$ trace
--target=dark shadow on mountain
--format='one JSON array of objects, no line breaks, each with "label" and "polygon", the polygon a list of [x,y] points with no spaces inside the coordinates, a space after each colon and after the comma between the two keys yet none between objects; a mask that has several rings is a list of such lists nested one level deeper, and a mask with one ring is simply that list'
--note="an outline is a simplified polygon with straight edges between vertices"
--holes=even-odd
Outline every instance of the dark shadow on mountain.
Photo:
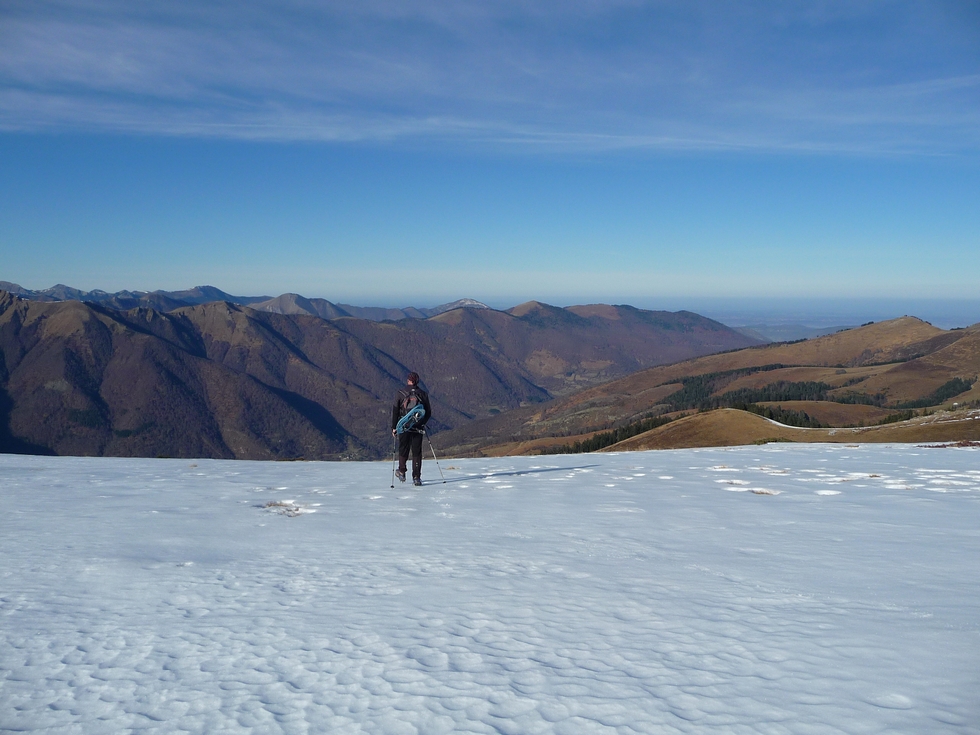
[{"label": "dark shadow on mountain", "polygon": [[5,389],[0,389],[0,453],[31,455],[56,456],[55,452],[49,448],[26,441],[12,435],[10,428],[10,417],[13,403]]},{"label": "dark shadow on mountain", "polygon": [[356,439],[340,425],[329,411],[319,404],[293,392],[264,384],[266,388],[277,396],[306,419],[324,436],[343,445],[349,438]]}]

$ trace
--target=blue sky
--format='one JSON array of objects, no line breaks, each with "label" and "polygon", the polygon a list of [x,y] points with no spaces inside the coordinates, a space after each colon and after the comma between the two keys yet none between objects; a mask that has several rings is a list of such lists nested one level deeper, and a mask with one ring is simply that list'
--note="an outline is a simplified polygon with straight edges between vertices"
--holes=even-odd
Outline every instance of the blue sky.
[{"label": "blue sky", "polygon": [[7,0],[0,8],[0,278],[38,289],[62,282],[86,289],[173,289],[208,283],[239,294],[295,292],[358,304],[428,305],[468,295],[503,307],[533,298],[560,304],[605,301],[671,309],[740,301],[959,300],[980,303],[980,5],[971,0],[916,2],[518,2],[187,2],[45,1]]}]

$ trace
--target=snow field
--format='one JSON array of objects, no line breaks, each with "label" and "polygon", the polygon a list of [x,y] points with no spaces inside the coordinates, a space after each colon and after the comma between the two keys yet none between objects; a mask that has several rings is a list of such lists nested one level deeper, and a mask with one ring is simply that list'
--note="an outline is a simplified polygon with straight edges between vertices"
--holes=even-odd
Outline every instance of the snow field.
[{"label": "snow field", "polygon": [[980,451],[899,446],[767,446],[750,448],[444,461],[447,483],[390,488],[390,466],[383,463],[272,463],[0,456],[0,559],[0,731],[59,733],[690,733],[980,733]]}]

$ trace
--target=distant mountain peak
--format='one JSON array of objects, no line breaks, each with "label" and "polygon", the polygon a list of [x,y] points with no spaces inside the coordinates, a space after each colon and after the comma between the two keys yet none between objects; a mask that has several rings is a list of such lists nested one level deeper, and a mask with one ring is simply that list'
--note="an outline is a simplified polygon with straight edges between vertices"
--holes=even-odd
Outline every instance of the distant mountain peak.
[{"label": "distant mountain peak", "polygon": [[556,308],[542,302],[534,300],[530,300],[508,309],[507,312],[516,317],[521,317],[533,312],[538,311]]},{"label": "distant mountain peak", "polygon": [[267,301],[255,303],[250,305],[253,308],[263,311],[282,314],[304,314],[321,316],[315,305],[308,299],[298,294],[292,293],[286,293]]},{"label": "distant mountain peak", "polygon": [[4,291],[16,295],[30,294],[29,290],[24,288],[18,284],[5,281],[0,281],[0,291]]},{"label": "distant mountain peak", "polygon": [[490,309],[491,307],[479,301],[468,298],[463,298],[455,301],[437,306],[430,309],[424,309],[421,311],[430,311],[436,313],[441,313],[462,308],[485,309]]}]

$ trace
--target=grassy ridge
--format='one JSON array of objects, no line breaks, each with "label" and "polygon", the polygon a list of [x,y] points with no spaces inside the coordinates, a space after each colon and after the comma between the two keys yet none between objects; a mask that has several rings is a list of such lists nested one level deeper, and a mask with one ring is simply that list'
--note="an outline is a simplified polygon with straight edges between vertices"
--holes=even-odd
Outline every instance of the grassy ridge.
[{"label": "grassy ridge", "polygon": [[649,417],[633,423],[606,432],[598,433],[587,439],[568,444],[542,449],[540,454],[565,454],[594,452],[668,423],[675,419],[665,416]]},{"label": "grassy ridge", "polygon": [[[786,409],[777,406],[760,406],[757,402],[800,401],[830,401],[842,403],[867,403],[871,405],[882,405],[884,396],[871,397],[864,394],[847,394],[838,398],[827,396],[832,387],[824,382],[808,381],[797,382],[777,381],[758,389],[748,388],[727,392],[717,398],[711,395],[718,383],[758,372],[781,369],[783,365],[768,365],[762,367],[719,372],[693,376],[682,381],[683,387],[665,400],[675,410],[693,409],[700,412],[723,408],[743,410],[787,426],[802,428],[830,428],[805,412]],[[540,450],[542,454],[565,454],[595,452],[671,422],[674,417],[658,416],[643,419],[609,431],[598,433],[587,439]],[[974,382],[955,377],[925,398],[896,405],[901,410],[879,421],[881,425],[908,420],[915,415],[913,409],[935,406],[969,390]]]}]

